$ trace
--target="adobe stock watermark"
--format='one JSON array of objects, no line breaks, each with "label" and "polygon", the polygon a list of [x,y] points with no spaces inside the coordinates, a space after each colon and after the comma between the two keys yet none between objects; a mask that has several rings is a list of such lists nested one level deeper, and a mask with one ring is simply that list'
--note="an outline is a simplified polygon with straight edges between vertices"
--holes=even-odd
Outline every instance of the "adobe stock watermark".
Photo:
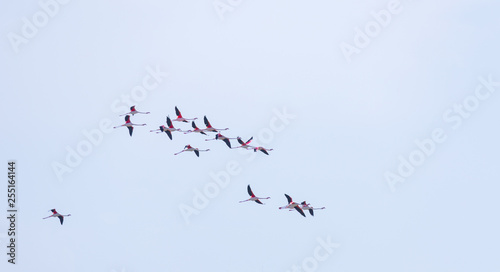
[{"label": "adobe stock watermark", "polygon": [[[111,133],[113,131],[112,120],[108,118],[99,120],[98,127],[90,130],[83,129],[82,132],[84,139],[80,140],[74,147],[67,145],[65,148],[67,152],[64,162],[54,161],[51,164],[52,168],[59,182],[62,182],[65,175],[74,171],[74,168],[78,167],[82,162],[84,158],[89,156],[92,152],[94,148],[99,146],[102,142],[104,138],[104,135]],[[116,114],[122,114],[128,111],[130,106],[145,100],[149,93],[159,87],[159,86],[167,75],[167,73],[161,71],[160,66],[156,64],[156,67],[147,66],[146,69],[147,73],[143,78],[140,84],[133,87],[128,94],[123,94],[112,102],[110,106],[111,111]]]},{"label": "adobe stock watermark", "polygon": [[[211,199],[213,199],[220,195],[221,191],[228,187],[234,177],[242,173],[243,169],[242,163],[235,160],[231,160],[226,163],[225,168],[217,172],[209,171],[209,176],[211,180],[204,185],[202,191],[197,188],[193,189],[194,195],[191,202],[191,205],[183,203],[179,204],[178,208],[187,226],[190,224],[190,219],[193,215],[197,215],[209,206]],[[262,128],[254,138],[256,143],[262,142],[260,143],[268,144],[272,142],[276,134],[284,130],[296,116],[283,107],[281,110],[273,109],[274,116],[270,119],[268,127]],[[247,162],[252,162],[260,152],[255,152],[252,150],[240,150],[241,154],[249,155],[245,160]]]},{"label": "adobe stock watermark", "polygon": [[[389,171],[385,172],[384,177],[392,193],[396,191],[396,185],[403,183],[414,174],[416,168],[423,165],[427,159],[434,154],[439,144],[444,143],[448,138],[446,131],[446,127],[439,127],[434,129],[429,137],[422,139],[416,139],[414,142],[416,146],[406,157],[402,155],[398,156],[399,164],[395,172]],[[453,131],[461,127],[465,119],[470,118],[475,111],[480,107],[481,103],[490,98],[495,92],[495,88],[500,87],[500,81],[494,81],[491,75],[488,75],[487,79],[481,76],[478,79],[480,83],[476,87],[472,93],[467,96],[460,102],[445,110],[442,116],[443,120],[446,124],[450,125]]]},{"label": "adobe stock watermark", "polygon": [[301,271],[310,272],[317,271],[319,267],[320,263],[327,261],[334,252],[334,250],[342,246],[338,243],[334,243],[329,235],[325,239],[321,238],[317,238],[318,245],[314,248],[312,256],[306,257],[299,263],[299,265],[294,264],[287,272],[296,272]]},{"label": "adobe stock watermark", "polygon": [[381,34],[383,29],[387,28],[390,24],[392,22],[393,16],[400,14],[403,9],[403,6],[400,0],[392,0],[387,3],[386,8],[382,9],[377,12],[373,11],[370,12],[372,19],[365,23],[364,28],[354,27],[354,36],[352,44],[345,42],[341,42],[339,46],[342,53],[348,63],[352,63],[352,56],[355,54],[360,54],[362,50],[366,48],[371,44],[372,40],[377,37]]},{"label": "adobe stock watermark", "polygon": [[70,0],[41,0],[37,3],[41,8],[33,14],[31,18],[23,17],[21,18],[22,24],[19,34],[14,32],[10,32],[6,35],[15,53],[18,53],[22,44],[26,44],[33,38],[38,34],[39,30],[45,27],[49,22],[53,18],[59,13],[62,7],[70,2]]},{"label": "adobe stock watermark", "polygon": [[213,5],[214,9],[218,16],[220,20],[224,20],[225,18],[225,14],[234,12],[234,11],[237,7],[241,5],[241,3],[245,0],[215,0],[214,2],[213,0]]}]

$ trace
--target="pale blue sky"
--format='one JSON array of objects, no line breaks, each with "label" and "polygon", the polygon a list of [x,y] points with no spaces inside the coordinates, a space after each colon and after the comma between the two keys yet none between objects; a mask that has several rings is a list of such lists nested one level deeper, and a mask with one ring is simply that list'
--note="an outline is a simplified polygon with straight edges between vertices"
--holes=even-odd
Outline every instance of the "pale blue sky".
[{"label": "pale blue sky", "polygon": [[[4,110],[0,152],[5,177],[8,159],[18,160],[18,265],[8,264],[5,257],[7,221],[0,221],[0,271],[244,271],[292,271],[294,264],[306,271],[499,271],[498,171],[500,85],[489,92],[479,78],[500,82],[499,58],[500,4],[496,1],[381,1],[239,1],[219,0],[234,7],[220,16],[213,6],[218,1],[72,1],[61,5],[33,37],[24,37],[22,31],[25,21],[47,14],[37,1],[2,1],[0,35],[2,90],[0,97]],[[269,155],[228,149],[223,142],[204,142],[204,136],[174,133],[172,142],[166,135],[148,132],[165,123],[166,114],[174,118],[177,105],[185,117],[198,117],[197,125],[204,128],[202,119],[205,114],[214,127],[229,127],[224,136],[250,138],[264,147],[275,148]],[[152,114],[132,116],[133,123],[147,123],[147,127],[137,127],[130,138],[125,127],[103,133],[83,159],[58,177],[53,164],[67,165],[68,152],[88,143],[86,133],[125,122],[117,109],[132,106],[121,100],[129,94],[138,109]],[[444,138],[403,183],[390,187],[385,177],[389,171],[397,176],[401,156],[406,159],[419,152],[415,142],[430,138],[435,128],[444,132]],[[401,10],[371,39],[368,45],[349,57],[342,53],[341,44],[355,45],[355,31],[375,22],[373,12],[379,14],[394,2]],[[180,208],[192,204],[198,190],[214,185],[213,177],[226,169],[228,162],[235,168],[226,187],[221,189],[197,215],[183,216]],[[326,206],[312,217],[277,209],[286,204],[285,193],[297,201],[306,200],[316,207]],[[237,202],[248,198],[246,187],[249,183],[258,196],[271,196],[264,206]],[[41,220],[54,208],[63,214],[72,213],[62,227],[56,219]],[[198,159],[192,152],[173,156],[187,144],[212,151],[202,153]],[[319,260],[316,253],[327,239],[339,246]],[[461,118],[455,104],[479,102]],[[0,185],[0,201],[6,203],[6,182]],[[139,98],[145,79],[153,87]],[[449,117],[462,120],[459,126],[443,117],[448,111]],[[190,129],[189,124],[173,124],[181,129]],[[475,90],[479,87],[483,98],[478,100]],[[12,44],[13,35],[24,42]],[[159,81],[150,79],[156,69]]]}]

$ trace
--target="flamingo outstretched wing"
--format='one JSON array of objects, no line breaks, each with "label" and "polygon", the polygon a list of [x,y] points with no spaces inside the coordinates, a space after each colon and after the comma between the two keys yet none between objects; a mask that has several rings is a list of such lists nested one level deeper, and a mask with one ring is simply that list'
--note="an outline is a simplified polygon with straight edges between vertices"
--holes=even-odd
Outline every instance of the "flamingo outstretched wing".
[{"label": "flamingo outstretched wing", "polygon": [[176,105],[175,107],[175,111],[178,118],[182,118],[182,117],[181,113],[177,107]]},{"label": "flamingo outstretched wing", "polygon": [[172,122],[168,116],[166,118],[166,122],[169,128],[173,128],[173,126]]},{"label": "flamingo outstretched wing", "polygon": [[306,217],[303,211],[300,207],[296,206],[294,208],[304,217]]},{"label": "flamingo outstretched wing", "polygon": [[206,116],[204,116],[204,122],[207,127],[207,128],[211,128],[212,127]]},{"label": "flamingo outstretched wing", "polygon": [[245,141],[244,143],[240,137],[237,137],[238,144],[239,142],[241,145],[245,145]]},{"label": "flamingo outstretched wing", "polygon": [[255,196],[252,191],[250,185],[247,186],[247,190],[248,194],[252,197],[256,197]]}]

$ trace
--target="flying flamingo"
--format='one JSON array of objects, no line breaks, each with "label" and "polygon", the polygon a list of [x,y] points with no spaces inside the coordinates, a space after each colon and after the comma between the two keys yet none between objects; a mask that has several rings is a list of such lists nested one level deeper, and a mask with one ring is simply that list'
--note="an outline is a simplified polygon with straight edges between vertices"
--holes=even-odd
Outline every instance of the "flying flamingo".
[{"label": "flying flamingo", "polygon": [[177,155],[183,152],[188,151],[192,151],[197,155],[195,156],[199,157],[199,152],[203,152],[208,151],[211,149],[200,150],[197,148],[195,148],[189,145],[186,145],[182,151],[181,149],[181,151],[174,154],[175,155]]},{"label": "flying flamingo", "polygon": [[254,147],[254,152],[257,152],[259,150],[264,153],[264,154],[269,155],[267,151],[271,151],[274,149],[267,149],[263,147],[256,147],[255,149]]},{"label": "flying flamingo", "polygon": [[184,132],[184,134],[187,134],[192,132],[199,133],[204,135],[208,135],[204,132],[206,129],[199,129],[196,125],[194,121],[192,121],[192,128],[193,126],[194,130],[189,130]]},{"label": "flying flamingo", "polygon": [[116,128],[120,127],[125,126],[128,128],[130,136],[132,136],[133,130],[133,126],[144,126],[147,124],[135,124],[131,123],[130,119],[130,115],[126,115],[125,118],[126,123],[122,125],[114,127],[112,128]]},{"label": "flying flamingo", "polygon": [[42,219],[46,219],[52,217],[58,217],[62,226],[64,218],[64,217],[71,216],[71,214],[63,215],[59,214],[55,209],[52,209],[51,211],[53,214],[47,217],[46,217]]},{"label": "flying flamingo", "polygon": [[248,150],[249,149],[254,149],[255,147],[249,145],[250,142],[252,141],[253,137],[252,137],[248,140],[245,142],[240,138],[242,137],[237,137],[237,140],[240,144],[240,146],[236,147],[232,147],[232,149],[239,148],[244,148]]},{"label": "flying flamingo", "polygon": [[288,201],[288,205],[280,207],[278,208],[281,209],[287,209],[292,210],[294,209],[298,211],[302,216],[306,217],[303,211],[299,205],[298,203],[292,201],[292,198],[286,194],[285,195]]},{"label": "flying flamingo", "polygon": [[313,217],[314,215],[314,211],[312,210],[316,210],[325,209],[325,207],[318,208],[314,208],[308,204],[307,205],[306,201],[303,201],[301,204],[301,208],[304,210],[309,210],[309,212]]},{"label": "flying flamingo", "polygon": [[131,114],[132,116],[136,114],[150,114],[150,112],[140,112],[135,109],[135,105],[130,107],[130,112],[125,114],[119,115],[121,116]]},{"label": "flying flamingo", "polygon": [[178,131],[183,132],[179,129],[175,128],[174,127],[172,123],[172,122],[168,116],[166,118],[166,122],[168,126],[169,127],[167,127],[163,125],[159,126],[159,129],[155,130],[150,130],[150,132],[154,132],[159,133],[165,132],[172,141],[172,136],[171,132],[176,131]]},{"label": "flying flamingo", "polygon": [[212,127],[206,116],[204,116],[204,122],[207,128],[206,127],[205,131],[216,132],[223,130],[228,130],[228,128],[220,129],[216,129]]},{"label": "flying flamingo", "polygon": [[199,118],[194,118],[190,119],[184,118],[181,113],[178,109],[176,105],[175,107],[175,111],[176,111],[177,118],[172,120],[173,121],[177,121],[186,122],[186,123],[191,120],[195,120]]},{"label": "flying flamingo", "polygon": [[215,138],[211,139],[205,139],[205,141],[217,140],[221,140],[225,142],[228,147],[231,148],[231,146],[230,139],[235,139],[237,138],[229,138],[224,136],[220,133],[219,133],[215,135]]},{"label": "flying flamingo", "polygon": [[240,201],[239,201],[240,203],[248,201],[254,201],[259,204],[264,204],[259,200],[262,199],[268,199],[271,197],[260,198],[262,197],[256,197],[252,191],[250,187],[250,185],[248,185],[247,188],[248,194],[252,197],[246,200]]}]

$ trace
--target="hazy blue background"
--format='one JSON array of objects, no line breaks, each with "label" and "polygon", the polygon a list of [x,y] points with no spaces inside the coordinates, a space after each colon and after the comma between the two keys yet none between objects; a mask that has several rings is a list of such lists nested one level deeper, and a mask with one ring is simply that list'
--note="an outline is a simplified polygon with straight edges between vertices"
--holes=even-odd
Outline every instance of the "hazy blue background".
[{"label": "hazy blue background", "polygon": [[[389,24],[348,62],[339,46],[343,42],[353,45],[356,28],[364,29],[373,19],[371,13],[386,9],[389,1],[298,1],[233,1],[233,9],[219,16],[212,1],[72,1],[66,4],[25,44],[19,45],[17,54],[9,40],[9,33],[20,35],[24,20],[43,10],[37,1],[1,1],[1,96],[3,111],[0,148],[3,182],[0,186],[0,203],[6,203],[7,160],[17,159],[19,191],[17,266],[6,263],[6,219],[0,225],[0,271],[286,271],[312,257],[322,238],[341,244],[325,261],[318,262],[317,271],[500,271],[498,177],[500,93],[493,93],[456,129],[441,116],[473,93],[481,77],[500,81],[500,16],[500,2],[491,0],[400,1],[401,13],[393,15]],[[65,173],[59,181],[52,167],[55,162],[66,164],[67,148],[74,149],[86,139],[84,132],[98,129],[101,120],[110,120],[112,127],[125,122],[114,107],[132,106],[120,101],[148,76],[148,67],[158,67],[168,75],[140,101],[134,101],[138,109],[152,114],[132,116],[132,122],[149,124],[135,129],[132,138],[124,127],[104,134],[103,138],[71,173]],[[166,114],[174,117],[176,104],[186,117],[208,117],[214,127],[229,127],[224,136],[255,137],[259,144],[274,149],[269,156],[229,149],[221,142],[204,142],[204,136],[174,133],[172,142],[166,135],[148,132],[164,123]],[[447,138],[393,193],[384,178],[386,171],[397,172],[400,156],[407,157],[416,147],[414,140],[428,138],[436,127],[444,130]],[[199,214],[184,220],[179,208],[181,204],[191,205],[196,192],[213,182],[210,174],[224,170],[228,162],[238,162],[240,171]],[[297,200],[328,207],[307,218],[277,208],[286,204],[285,192]],[[261,138],[278,112],[285,110],[296,117],[268,140]],[[237,202],[248,198],[245,187],[250,183],[256,195],[272,197],[262,206]],[[212,150],[197,158],[192,152],[173,156],[187,144]],[[61,227],[57,219],[42,220],[52,208],[71,215]],[[190,129],[189,124],[173,123],[181,129]]]}]

